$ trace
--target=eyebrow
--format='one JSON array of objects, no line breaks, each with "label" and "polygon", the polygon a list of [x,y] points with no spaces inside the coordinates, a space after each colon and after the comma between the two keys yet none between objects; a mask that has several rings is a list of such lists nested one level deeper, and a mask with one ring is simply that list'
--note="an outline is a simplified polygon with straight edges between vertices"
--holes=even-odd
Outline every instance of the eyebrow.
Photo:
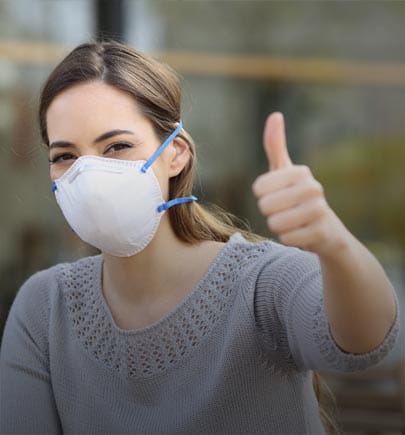
[{"label": "eyebrow", "polygon": [[[134,134],[134,132],[127,130],[116,129],[104,133],[99,136],[95,139],[93,143],[95,144],[99,142],[103,141],[117,135],[126,134]],[[76,146],[72,143],[67,141],[56,141],[52,143],[51,143],[49,147],[49,150],[54,148],[63,147],[72,147]]]}]

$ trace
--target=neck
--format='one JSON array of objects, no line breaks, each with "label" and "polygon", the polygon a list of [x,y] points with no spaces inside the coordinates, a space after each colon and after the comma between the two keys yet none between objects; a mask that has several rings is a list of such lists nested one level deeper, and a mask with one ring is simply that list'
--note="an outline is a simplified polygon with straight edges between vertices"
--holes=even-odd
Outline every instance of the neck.
[{"label": "neck", "polygon": [[181,241],[177,238],[169,222],[168,214],[166,212],[162,217],[158,228],[152,240],[142,251],[131,257],[119,257],[103,254],[104,261],[103,268],[103,290],[116,298],[122,303],[132,305],[148,305],[158,301],[167,294],[169,289],[180,287],[187,272],[187,268],[183,267],[184,263],[190,264],[190,254],[192,246]]}]

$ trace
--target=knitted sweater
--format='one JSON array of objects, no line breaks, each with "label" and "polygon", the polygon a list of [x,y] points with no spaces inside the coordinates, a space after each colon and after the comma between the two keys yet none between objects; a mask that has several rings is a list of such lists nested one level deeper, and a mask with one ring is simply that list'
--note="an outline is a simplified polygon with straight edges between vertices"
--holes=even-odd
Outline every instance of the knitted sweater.
[{"label": "knitted sweater", "polygon": [[320,420],[317,400],[312,385],[312,370],[353,371],[365,369],[380,362],[393,347],[399,332],[399,306],[396,294],[397,317],[388,334],[378,347],[365,354],[345,353],[335,342],[331,334],[323,303],[322,278],[318,255],[271,241],[249,242],[237,231],[227,242],[198,283],[180,303],[156,322],[139,329],[125,330],[117,327],[102,292],[101,283],[103,256],[99,255],[57,265],[32,275],[19,290],[7,318],[0,355],[0,433],[145,434],[179,433],[196,434],[263,434],[325,433]]}]

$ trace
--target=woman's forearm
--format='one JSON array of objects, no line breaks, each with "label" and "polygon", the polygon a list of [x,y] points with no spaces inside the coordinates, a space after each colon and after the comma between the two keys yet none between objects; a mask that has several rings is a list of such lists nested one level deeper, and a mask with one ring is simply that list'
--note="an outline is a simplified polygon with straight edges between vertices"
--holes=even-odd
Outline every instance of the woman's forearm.
[{"label": "woman's forearm", "polygon": [[394,321],[396,316],[394,295],[394,290],[381,265],[369,250],[349,232],[347,241],[343,242],[333,256],[320,255],[324,286],[324,303],[332,333],[336,342],[344,351],[354,353],[365,353],[374,349],[383,341]]}]

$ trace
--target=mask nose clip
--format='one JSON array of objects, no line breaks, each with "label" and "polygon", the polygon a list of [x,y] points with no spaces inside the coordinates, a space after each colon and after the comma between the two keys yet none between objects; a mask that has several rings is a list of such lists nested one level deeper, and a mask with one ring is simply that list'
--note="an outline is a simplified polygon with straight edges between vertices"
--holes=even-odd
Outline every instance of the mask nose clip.
[{"label": "mask nose clip", "polygon": [[[86,171],[93,170],[99,170],[97,167],[90,163],[85,163],[80,166],[71,174],[70,175],[69,179],[69,183],[71,183],[81,174]],[[120,174],[124,172],[122,169],[118,168],[107,167],[102,170],[109,172],[116,173]]]},{"label": "mask nose clip", "polygon": [[[67,179],[69,184],[73,183],[74,180],[81,174],[86,171],[91,170],[97,170],[99,169],[90,163],[83,163],[83,164],[76,168],[72,172],[68,177]],[[114,173],[118,173],[120,174],[124,172],[122,169],[114,168],[106,168],[103,170]],[[52,192],[54,192],[57,190],[57,186],[56,181],[53,181],[52,186]]]},{"label": "mask nose clip", "polygon": [[90,168],[91,167],[87,164],[83,164],[83,165],[78,167],[72,174],[71,173],[68,180],[70,184],[71,183],[78,177],[79,173],[80,174],[86,170]]}]

